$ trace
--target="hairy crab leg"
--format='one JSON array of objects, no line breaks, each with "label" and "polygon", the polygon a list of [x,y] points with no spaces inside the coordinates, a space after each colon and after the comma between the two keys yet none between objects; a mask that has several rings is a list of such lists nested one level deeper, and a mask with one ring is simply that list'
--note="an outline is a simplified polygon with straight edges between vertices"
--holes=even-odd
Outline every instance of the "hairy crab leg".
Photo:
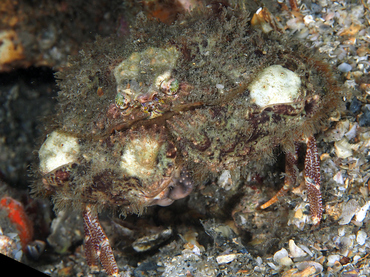
[{"label": "hairy crab leg", "polygon": [[298,145],[299,144],[295,143],[295,148],[294,152],[287,152],[285,158],[285,171],[286,175],[284,179],[284,186],[268,201],[259,207],[262,209],[265,209],[277,202],[296,184],[298,173],[297,163],[298,161]]},{"label": "hairy crab leg", "polygon": [[[318,152],[316,142],[315,136],[311,136],[306,140],[307,148],[306,155],[304,165],[304,178],[307,189],[308,198],[310,205],[310,211],[312,218],[314,224],[316,225],[320,223],[322,216],[322,198],[320,188],[321,177],[320,176],[320,165]],[[299,145],[295,144],[295,153],[287,153],[286,156],[286,166],[285,164],[286,175],[283,188],[278,191],[278,193],[260,207],[261,209],[265,209],[275,203],[291,189],[295,184],[297,179],[298,173],[298,169],[296,165],[298,158],[298,146]]]},{"label": "hairy crab leg", "polygon": [[92,209],[90,205],[87,205],[83,212],[84,227],[85,235],[85,253],[87,262],[90,267],[94,269],[98,269],[99,260],[108,275],[113,276],[119,276],[118,267],[114,257],[113,252],[108,239],[99,221],[97,213]]},{"label": "hairy crab leg", "polygon": [[305,171],[304,175],[305,183],[307,188],[308,198],[310,205],[310,210],[313,222],[316,225],[320,223],[322,216],[323,209],[322,208],[322,198],[320,188],[321,177],[320,176],[320,164],[319,157],[317,149],[316,140],[313,135],[307,139],[307,149],[305,161]]}]

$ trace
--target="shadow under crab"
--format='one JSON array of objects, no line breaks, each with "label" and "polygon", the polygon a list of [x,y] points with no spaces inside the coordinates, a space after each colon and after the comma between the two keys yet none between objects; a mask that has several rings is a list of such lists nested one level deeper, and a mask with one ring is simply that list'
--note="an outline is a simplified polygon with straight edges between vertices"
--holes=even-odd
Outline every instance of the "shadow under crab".
[{"label": "shadow under crab", "polygon": [[86,255],[89,266],[99,266],[99,259],[108,274],[118,276],[118,269],[108,240],[98,220],[98,212],[103,209],[118,210],[121,214],[134,213],[141,214],[147,205],[170,205],[174,200],[186,197],[192,190],[194,185],[216,177],[223,170],[246,169],[252,165],[260,171],[266,163],[274,162],[273,150],[279,147],[286,153],[286,176],[284,188],[265,207],[276,201],[280,195],[295,185],[298,174],[296,142],[307,142],[307,153],[305,163],[305,179],[314,223],[319,224],[322,214],[319,162],[314,135],[327,125],[327,119],[341,104],[344,93],[337,83],[330,67],[310,50],[284,36],[272,33],[267,35],[250,27],[250,20],[245,10],[224,9],[220,14],[207,11],[186,16],[170,26],[148,21],[140,15],[129,36],[121,38],[98,39],[96,43],[87,46],[78,56],[71,59],[71,64],[57,75],[60,89],[58,111],[49,135],[39,150],[39,180],[33,187],[34,195],[52,195],[56,210],[72,207],[83,212],[84,218]]}]

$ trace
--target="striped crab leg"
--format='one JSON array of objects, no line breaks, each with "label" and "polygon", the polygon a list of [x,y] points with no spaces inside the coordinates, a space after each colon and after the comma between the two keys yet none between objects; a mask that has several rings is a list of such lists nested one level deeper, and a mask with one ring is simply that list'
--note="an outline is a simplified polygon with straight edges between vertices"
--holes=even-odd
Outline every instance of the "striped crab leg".
[{"label": "striped crab leg", "polygon": [[[318,152],[316,142],[315,136],[311,136],[306,140],[307,148],[304,166],[304,178],[307,189],[309,204],[310,202],[310,211],[312,218],[313,222],[315,225],[319,224],[322,218],[322,200],[320,188],[321,177],[320,176],[320,165]],[[283,188],[278,191],[278,193],[260,207],[261,209],[265,209],[275,203],[291,189],[296,183],[297,178],[298,174],[297,162],[298,158],[298,146],[299,145],[295,144],[295,153],[286,153],[286,163],[285,167],[286,175]]]},{"label": "striped crab leg", "polygon": [[99,260],[108,275],[113,276],[119,276],[118,267],[114,257],[113,252],[108,239],[99,221],[98,217],[97,212],[92,209],[90,205],[87,205],[83,212],[83,216],[85,236],[85,253],[87,262],[90,267],[94,270],[99,269]]},{"label": "striped crab leg", "polygon": [[316,226],[320,223],[322,216],[323,209],[322,206],[322,198],[320,188],[321,177],[320,176],[320,164],[319,157],[317,149],[316,140],[313,135],[307,139],[306,143],[307,145],[307,149],[305,161],[305,170],[304,175],[305,183],[307,188],[308,198],[310,205],[310,210],[313,222]]}]

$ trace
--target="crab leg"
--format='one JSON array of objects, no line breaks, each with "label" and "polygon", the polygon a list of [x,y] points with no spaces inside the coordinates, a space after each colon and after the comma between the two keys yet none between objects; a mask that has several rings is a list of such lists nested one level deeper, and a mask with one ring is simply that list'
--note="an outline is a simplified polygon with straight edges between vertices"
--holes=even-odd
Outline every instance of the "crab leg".
[{"label": "crab leg", "polygon": [[304,177],[307,189],[309,204],[310,202],[310,210],[313,221],[315,225],[319,224],[322,217],[322,200],[320,188],[320,180],[321,182],[320,173],[320,164],[319,159],[316,142],[316,141],[313,135],[307,139],[307,149],[305,161],[305,170]]},{"label": "crab leg", "polygon": [[295,148],[294,152],[287,152],[285,158],[285,171],[286,175],[284,181],[284,186],[268,201],[259,207],[262,209],[265,209],[272,205],[280,200],[280,198],[284,196],[296,183],[297,178],[298,174],[297,161],[298,163],[298,144],[295,144]]},{"label": "crab leg", "polygon": [[92,209],[90,205],[87,205],[83,212],[84,227],[85,235],[85,253],[88,265],[93,269],[97,269],[100,261],[107,274],[111,276],[119,276],[118,268],[114,257],[113,252],[108,239],[99,221],[97,213]]}]

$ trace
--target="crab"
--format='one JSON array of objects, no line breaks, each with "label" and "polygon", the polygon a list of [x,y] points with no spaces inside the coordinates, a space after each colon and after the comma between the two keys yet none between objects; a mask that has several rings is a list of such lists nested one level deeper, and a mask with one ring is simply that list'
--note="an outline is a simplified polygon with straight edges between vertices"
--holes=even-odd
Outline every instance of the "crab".
[{"label": "crab", "polygon": [[296,41],[272,32],[267,35],[251,27],[246,10],[226,8],[217,12],[211,10],[186,16],[170,26],[150,21],[140,14],[128,37],[121,38],[109,37],[88,45],[76,57],[72,57],[69,66],[57,73],[59,89],[57,112],[52,123],[47,126],[48,134],[38,152],[39,158],[37,173],[40,177],[32,189],[35,196],[52,196],[56,210],[71,208],[83,212],[86,259],[90,267],[99,267],[100,262],[108,275],[118,276],[119,272],[109,241],[98,219],[98,213],[104,208],[124,214],[131,213],[142,214],[147,206],[157,205],[168,206],[176,200],[186,197],[201,180],[215,178],[221,171],[254,168],[261,171],[265,164],[274,162],[274,151],[278,148],[286,153],[286,175],[283,188],[260,208],[266,208],[279,200],[283,194],[297,183],[298,143],[307,143],[304,174],[313,222],[319,224],[323,213],[320,189],[320,171],[319,158],[314,135],[327,126],[329,115],[341,105],[344,92],[337,81],[330,66],[319,56]]}]

